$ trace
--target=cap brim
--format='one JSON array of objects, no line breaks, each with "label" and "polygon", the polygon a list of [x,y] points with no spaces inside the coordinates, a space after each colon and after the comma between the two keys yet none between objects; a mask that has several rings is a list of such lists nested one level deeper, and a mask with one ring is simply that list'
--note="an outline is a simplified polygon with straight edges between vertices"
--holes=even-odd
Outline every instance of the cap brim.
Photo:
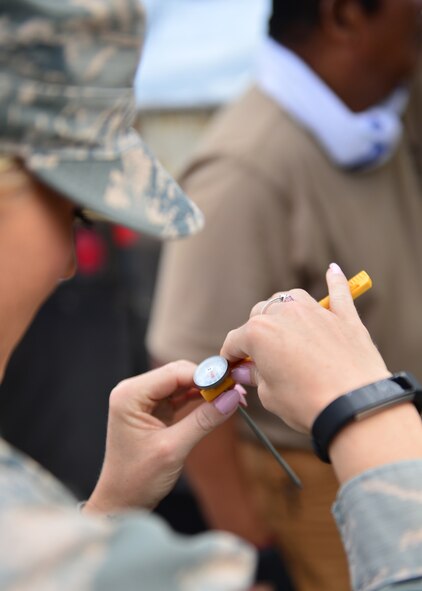
[{"label": "cap brim", "polygon": [[136,135],[134,142],[112,159],[101,158],[93,152],[87,153],[84,157],[72,158],[62,153],[32,153],[26,164],[36,176],[45,183],[73,201],[104,216],[112,221],[162,239],[168,239],[186,236],[196,233],[203,227],[204,222],[203,215],[196,205],[191,201],[148,149],[140,137]]}]

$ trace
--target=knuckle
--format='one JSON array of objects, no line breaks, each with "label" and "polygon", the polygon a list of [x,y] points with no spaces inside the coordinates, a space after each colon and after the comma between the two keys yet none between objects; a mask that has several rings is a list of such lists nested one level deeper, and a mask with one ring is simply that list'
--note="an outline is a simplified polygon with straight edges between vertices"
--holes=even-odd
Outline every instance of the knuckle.
[{"label": "knuckle", "polygon": [[157,459],[162,467],[163,468],[166,466],[172,465],[176,460],[175,449],[169,438],[162,436],[155,446],[155,452]]},{"label": "knuckle", "polygon": [[176,374],[180,366],[180,361],[178,360],[174,361],[172,361],[168,363],[164,366],[164,370],[171,375]]},{"label": "knuckle", "polygon": [[110,393],[109,398],[109,404],[110,408],[115,408],[120,406],[123,397],[125,393],[128,380],[126,379],[121,381],[114,387]]},{"label": "knuckle", "polygon": [[260,387],[259,392],[259,397],[263,407],[268,411],[270,411],[274,409],[274,403],[273,398],[268,391],[268,390],[265,386]]},{"label": "knuckle", "polygon": [[272,330],[272,324],[274,321],[274,316],[265,315],[261,315],[253,318],[250,320],[246,328],[246,338],[251,342],[257,341],[263,336],[265,336],[268,332]]},{"label": "knuckle", "polygon": [[358,315],[359,314],[353,314],[353,315],[346,319],[346,321],[345,321],[350,328],[352,330],[358,334],[360,334],[366,338],[371,338],[369,332],[366,327],[362,323]]},{"label": "knuckle", "polygon": [[301,288],[295,288],[289,291],[290,295],[295,299],[301,300],[306,299],[310,297],[308,292],[305,290]]},{"label": "knuckle", "polygon": [[266,301],[261,301],[256,304],[255,304],[251,310],[249,317],[251,318],[261,313],[263,306],[264,308],[265,302]]},{"label": "knuckle", "polygon": [[206,411],[204,405],[198,409],[198,411],[195,415],[197,424],[200,430],[206,433],[210,432],[214,429],[215,425],[209,414]]},{"label": "knuckle", "polygon": [[237,329],[231,329],[227,334],[225,341],[225,343],[229,343],[234,339],[236,334],[237,334]]},{"label": "knuckle", "polygon": [[164,367],[169,374],[173,376],[178,376],[195,366],[193,363],[184,359],[178,359],[180,360],[175,360],[168,363]]},{"label": "knuckle", "polygon": [[253,316],[248,322],[245,327],[245,329],[246,337],[249,338],[253,337],[262,322],[263,316]]},{"label": "knuckle", "polygon": [[346,299],[350,299],[350,293],[349,289],[342,286],[342,287],[337,289],[332,293],[330,295],[330,300],[332,300],[340,302],[344,301]]}]

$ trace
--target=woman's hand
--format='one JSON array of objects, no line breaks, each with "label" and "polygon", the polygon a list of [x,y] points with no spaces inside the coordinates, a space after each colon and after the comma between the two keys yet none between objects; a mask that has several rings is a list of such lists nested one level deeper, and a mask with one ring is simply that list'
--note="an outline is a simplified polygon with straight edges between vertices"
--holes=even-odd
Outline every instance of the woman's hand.
[{"label": "woman's hand", "polygon": [[252,310],[250,320],[240,328],[229,333],[220,353],[232,363],[249,356],[254,360],[254,364],[240,365],[232,371],[233,377],[241,383],[257,384],[259,396],[265,408],[277,415],[293,428],[302,432],[309,432],[316,417],[331,401],[346,392],[391,375],[356,312],[346,278],[337,265],[331,265],[327,273],[327,280],[330,298],[330,312],[323,308],[307,293],[301,290],[289,291],[294,300],[272,304],[261,314],[265,302],[258,303]]},{"label": "woman's hand", "polygon": [[179,361],[122,382],[111,392],[105,461],[98,483],[84,510],[106,513],[112,513],[120,509],[141,507],[151,509],[171,490],[180,474],[185,460],[190,451],[203,437],[225,421],[237,408],[241,394],[235,389],[222,395],[215,404],[203,403],[174,425],[168,426],[172,419],[173,412],[191,398],[195,392],[193,385],[194,364],[186,361]]}]

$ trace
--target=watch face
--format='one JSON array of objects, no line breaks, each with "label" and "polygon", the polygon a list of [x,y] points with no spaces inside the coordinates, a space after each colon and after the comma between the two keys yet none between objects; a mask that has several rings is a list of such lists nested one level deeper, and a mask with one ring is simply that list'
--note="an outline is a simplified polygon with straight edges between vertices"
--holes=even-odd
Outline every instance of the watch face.
[{"label": "watch face", "polygon": [[215,387],[221,383],[224,380],[228,373],[229,367],[228,361],[222,356],[213,356],[206,359],[197,366],[194,375],[194,382],[196,386],[202,389],[206,389]]}]

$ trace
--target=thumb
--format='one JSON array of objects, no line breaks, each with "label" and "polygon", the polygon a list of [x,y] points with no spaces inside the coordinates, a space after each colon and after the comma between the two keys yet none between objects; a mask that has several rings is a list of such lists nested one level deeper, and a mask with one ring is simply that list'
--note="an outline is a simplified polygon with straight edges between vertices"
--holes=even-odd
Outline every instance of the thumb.
[{"label": "thumb", "polygon": [[177,449],[185,456],[190,452],[192,448],[208,434],[234,414],[241,400],[241,393],[236,389],[226,391],[222,394],[212,403],[205,402],[194,409],[193,411],[170,428],[172,432],[176,442]]}]

